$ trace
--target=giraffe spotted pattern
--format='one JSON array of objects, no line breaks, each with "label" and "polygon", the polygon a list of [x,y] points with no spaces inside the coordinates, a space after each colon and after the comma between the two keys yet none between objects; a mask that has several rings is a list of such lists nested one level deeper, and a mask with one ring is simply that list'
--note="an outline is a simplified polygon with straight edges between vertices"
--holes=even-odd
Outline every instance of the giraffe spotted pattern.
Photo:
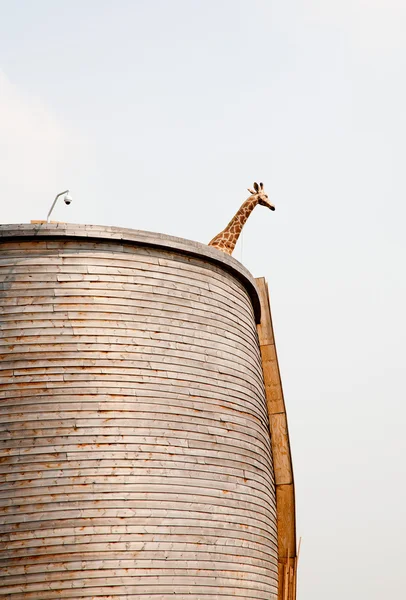
[{"label": "giraffe spotted pattern", "polygon": [[232,254],[244,225],[257,203],[267,207],[272,210],[275,210],[274,205],[269,202],[268,196],[264,191],[262,182],[261,184],[254,183],[254,189],[247,188],[251,194],[249,198],[245,201],[232,219],[228,224],[225,229],[218,234],[210,241],[208,245],[216,248],[230,255]]}]

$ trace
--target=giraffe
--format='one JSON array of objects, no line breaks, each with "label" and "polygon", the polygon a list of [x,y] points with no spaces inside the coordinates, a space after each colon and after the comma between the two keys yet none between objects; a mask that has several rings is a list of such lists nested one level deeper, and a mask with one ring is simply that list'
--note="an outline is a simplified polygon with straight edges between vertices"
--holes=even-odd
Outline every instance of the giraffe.
[{"label": "giraffe", "polygon": [[275,210],[274,205],[269,202],[268,197],[263,188],[263,183],[257,184],[256,181],[253,185],[254,189],[247,188],[251,195],[248,198],[242,205],[235,215],[223,231],[222,231],[211,240],[208,245],[216,248],[230,255],[232,254],[240,234],[244,225],[255,206],[259,204],[266,206],[273,211]]}]

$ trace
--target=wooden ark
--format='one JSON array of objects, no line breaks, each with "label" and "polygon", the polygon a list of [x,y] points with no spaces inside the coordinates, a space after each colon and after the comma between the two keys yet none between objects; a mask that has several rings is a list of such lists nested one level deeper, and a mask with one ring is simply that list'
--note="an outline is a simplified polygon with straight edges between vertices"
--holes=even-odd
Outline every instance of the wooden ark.
[{"label": "wooden ark", "polygon": [[286,417],[278,369],[266,283],[251,276],[235,259],[205,245],[163,235],[117,228],[60,224],[0,225],[0,379],[1,445],[0,472],[1,540],[0,545],[1,595],[14,600],[170,600],[291,600],[295,599],[296,561],[294,494]]}]

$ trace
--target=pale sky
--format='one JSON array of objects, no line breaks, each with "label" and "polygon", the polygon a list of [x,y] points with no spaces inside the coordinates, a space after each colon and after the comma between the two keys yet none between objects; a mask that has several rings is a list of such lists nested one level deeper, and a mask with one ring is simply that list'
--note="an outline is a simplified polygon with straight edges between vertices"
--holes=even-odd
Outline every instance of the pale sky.
[{"label": "pale sky", "polygon": [[404,597],[404,580],[406,483],[404,469],[406,413],[405,359],[406,135],[406,2],[391,0],[0,0],[0,222],[17,223],[44,218],[56,193],[70,187],[74,200],[71,206],[57,205],[53,218],[72,222],[122,226],[165,233],[206,242],[222,229],[247,196],[246,188],[255,180],[263,181],[277,211],[273,213],[260,206],[252,214],[235,254],[255,276],[266,276],[270,287],[273,317],[289,422],[296,486],[298,536],[302,536],[298,600],[373,600]]}]

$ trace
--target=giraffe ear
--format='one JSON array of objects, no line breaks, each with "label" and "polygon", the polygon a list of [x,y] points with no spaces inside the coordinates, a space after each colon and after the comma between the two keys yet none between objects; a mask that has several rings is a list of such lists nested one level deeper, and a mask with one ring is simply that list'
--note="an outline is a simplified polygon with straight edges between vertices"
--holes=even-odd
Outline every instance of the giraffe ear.
[{"label": "giraffe ear", "polygon": [[253,186],[256,192],[257,192],[259,191],[259,187],[257,183],[255,181],[253,185]]},{"label": "giraffe ear", "polygon": [[247,188],[249,192],[253,195],[255,195],[256,192],[252,189],[251,188]]},{"label": "giraffe ear", "polygon": [[264,187],[262,182],[258,185],[260,185],[261,190],[263,190],[263,186]]}]

